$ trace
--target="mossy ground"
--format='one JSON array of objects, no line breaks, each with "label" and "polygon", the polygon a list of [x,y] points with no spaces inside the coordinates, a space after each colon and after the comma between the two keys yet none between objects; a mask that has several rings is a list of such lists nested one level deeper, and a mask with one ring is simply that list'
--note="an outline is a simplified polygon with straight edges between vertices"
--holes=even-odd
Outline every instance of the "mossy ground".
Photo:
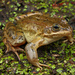
[{"label": "mossy ground", "polygon": [[[0,75],[11,75],[9,74],[16,75],[36,75],[34,74],[39,75],[75,75],[75,42],[73,45],[69,45],[69,42],[63,43],[63,39],[50,44],[46,46],[43,46],[38,49],[38,55],[40,60],[39,62],[46,64],[50,66],[50,69],[49,69],[45,67],[44,66],[42,72],[39,72],[39,70],[41,69],[37,68],[28,62],[27,57],[26,59],[26,54],[21,52],[19,52],[19,55],[21,59],[21,63],[20,60],[19,62],[15,54],[12,52],[5,54],[6,47],[2,41],[3,39],[3,29],[6,23],[6,22],[10,21],[14,21],[14,17],[18,15],[24,14],[25,12],[34,11],[40,11],[51,14],[51,16],[54,15],[65,17],[69,18],[68,19],[68,21],[75,15],[75,11],[74,0],[65,0],[67,1],[63,0],[56,1],[54,0],[26,0],[22,1],[24,0],[14,0],[10,1],[6,0],[2,0],[1,4],[0,5],[1,9],[0,7],[0,15],[1,13],[0,18]],[[75,39],[75,30],[73,30],[73,36]],[[23,49],[25,45],[23,45],[22,47]]]}]

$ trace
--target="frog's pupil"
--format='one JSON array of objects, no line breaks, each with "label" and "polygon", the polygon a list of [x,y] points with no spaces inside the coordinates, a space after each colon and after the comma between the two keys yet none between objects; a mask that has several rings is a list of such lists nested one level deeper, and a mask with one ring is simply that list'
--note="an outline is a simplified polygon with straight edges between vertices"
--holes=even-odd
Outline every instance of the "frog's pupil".
[{"label": "frog's pupil", "polygon": [[55,25],[54,28],[57,29],[59,28],[58,25]]},{"label": "frog's pupil", "polygon": [[57,24],[55,24],[52,28],[53,31],[59,31],[60,29],[59,25]]}]

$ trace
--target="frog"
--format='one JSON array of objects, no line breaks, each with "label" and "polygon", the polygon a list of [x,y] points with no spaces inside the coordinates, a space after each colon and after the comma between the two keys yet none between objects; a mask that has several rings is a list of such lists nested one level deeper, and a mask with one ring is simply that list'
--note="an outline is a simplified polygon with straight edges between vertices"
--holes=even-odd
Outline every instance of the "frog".
[{"label": "frog", "polygon": [[[72,29],[65,19],[63,18],[55,17],[51,17],[50,14],[40,13],[42,12],[38,12],[34,11],[36,12],[31,12],[18,16],[15,18],[16,22],[15,23],[13,22],[7,22],[5,27],[4,30],[4,38],[3,42],[4,42],[7,48],[6,53],[11,52],[9,51],[13,51],[16,55],[18,58],[20,62],[21,60],[17,51],[21,51],[26,53],[27,58],[30,63],[35,66],[40,68],[40,70],[44,69],[41,67],[44,66],[49,68],[51,67],[45,64],[40,63],[38,57],[37,49],[42,46],[47,45],[63,38],[64,36],[66,40],[70,42],[70,44],[73,44],[75,40],[73,38],[72,34],[73,30]],[[25,44],[27,41],[27,44],[25,45],[25,49],[20,48],[20,46]]]}]

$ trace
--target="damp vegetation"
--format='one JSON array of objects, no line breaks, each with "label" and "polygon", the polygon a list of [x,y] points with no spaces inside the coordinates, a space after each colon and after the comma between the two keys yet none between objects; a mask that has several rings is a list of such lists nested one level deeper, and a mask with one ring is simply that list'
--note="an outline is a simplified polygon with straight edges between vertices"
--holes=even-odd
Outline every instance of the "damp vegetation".
[{"label": "damp vegetation", "polygon": [[[46,64],[50,66],[50,69],[49,69],[45,67],[43,67],[43,69],[40,73],[40,69],[36,67],[29,63],[27,59],[26,54],[22,52],[18,52],[21,59],[21,61],[18,61],[17,56],[12,52],[7,53],[7,54],[5,53],[6,49],[6,47],[3,42],[3,30],[5,26],[5,25],[8,21],[12,21],[12,22],[14,21],[14,17],[19,16],[17,15],[21,15],[28,12],[37,11],[43,12],[51,14],[51,16],[55,16],[57,15],[59,17],[64,17],[73,28],[75,29],[74,26],[75,28],[75,16],[74,18],[75,12],[75,0],[65,0],[67,1],[63,0],[0,0],[0,75],[11,75],[9,74],[16,75],[35,75],[33,74],[40,75],[75,75],[75,43],[72,45],[69,44],[69,42],[64,43],[63,40],[63,39],[52,43],[46,46],[43,46],[39,48],[38,49],[39,62],[42,63]],[[75,39],[75,30],[73,30],[73,36]],[[25,45],[23,45],[22,47],[23,49]]]}]

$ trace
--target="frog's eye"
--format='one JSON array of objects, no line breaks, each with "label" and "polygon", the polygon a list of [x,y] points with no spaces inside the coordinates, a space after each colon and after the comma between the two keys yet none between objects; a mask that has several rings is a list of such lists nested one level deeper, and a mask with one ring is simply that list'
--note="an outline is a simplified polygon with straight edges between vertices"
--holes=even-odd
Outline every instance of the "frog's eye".
[{"label": "frog's eye", "polygon": [[53,25],[52,30],[55,31],[59,31],[60,30],[60,26],[58,24],[54,24],[56,25]]}]

